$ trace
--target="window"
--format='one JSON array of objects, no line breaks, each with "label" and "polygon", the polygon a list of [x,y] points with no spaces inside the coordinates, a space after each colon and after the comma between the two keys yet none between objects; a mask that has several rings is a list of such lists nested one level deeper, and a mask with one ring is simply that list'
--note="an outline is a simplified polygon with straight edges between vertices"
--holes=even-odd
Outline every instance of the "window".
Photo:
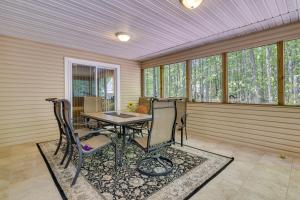
[{"label": "window", "polygon": [[144,95],[147,97],[160,97],[160,67],[152,67],[154,68],[150,68],[144,69]]},{"label": "window", "polygon": [[95,87],[95,72],[96,68],[92,66],[88,66],[82,65],[73,64],[72,68],[73,68],[72,86],[73,92],[73,97],[96,96]]},{"label": "window", "polygon": [[235,102],[239,103],[260,104],[276,104],[277,102],[277,48],[275,44],[265,46],[228,53],[228,88],[229,102],[233,103]]},{"label": "window", "polygon": [[284,64],[285,82],[285,104],[290,105],[300,105],[300,39],[296,40],[294,40],[285,42],[284,54],[285,58]]},{"label": "window", "polygon": [[192,60],[191,73],[191,93],[193,101],[208,102],[220,102],[222,99],[222,63],[221,56],[213,56],[209,57]]},{"label": "window", "polygon": [[114,70],[102,68],[97,68],[98,89],[98,96],[104,97],[102,98],[106,100],[111,99],[115,98],[114,97],[115,83],[115,74]]},{"label": "window", "polygon": [[186,69],[185,62],[181,62],[179,63],[178,63],[167,65],[164,66],[164,97],[185,97],[186,93]]}]

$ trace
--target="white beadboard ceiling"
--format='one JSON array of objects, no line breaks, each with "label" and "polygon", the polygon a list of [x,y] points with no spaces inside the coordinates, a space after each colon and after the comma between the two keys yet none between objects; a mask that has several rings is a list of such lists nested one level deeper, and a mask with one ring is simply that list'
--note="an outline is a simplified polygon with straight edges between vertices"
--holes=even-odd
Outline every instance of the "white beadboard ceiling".
[{"label": "white beadboard ceiling", "polygon": [[[106,55],[141,61],[185,49],[217,41],[271,28],[282,25],[296,22],[300,20],[300,0],[204,0],[201,6],[193,10],[189,10],[183,7],[178,0],[0,0],[0,35],[4,35],[46,43],[94,52]],[[119,31],[128,32],[131,36],[131,40],[126,43],[119,42],[114,34]]]}]

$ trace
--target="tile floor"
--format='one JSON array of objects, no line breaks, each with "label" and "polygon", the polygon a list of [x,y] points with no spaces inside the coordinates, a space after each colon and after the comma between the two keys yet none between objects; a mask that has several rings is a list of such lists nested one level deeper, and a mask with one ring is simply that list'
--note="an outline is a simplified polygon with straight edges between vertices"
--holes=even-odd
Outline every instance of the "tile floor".
[{"label": "tile floor", "polygon": [[[282,159],[275,153],[266,152],[251,148],[213,140],[199,137],[201,136],[191,135],[186,143],[213,152],[235,157],[235,161],[230,165],[226,169],[191,198],[193,200],[300,200],[300,159],[289,157]],[[52,200],[61,199],[44,162],[35,144],[23,144],[14,146],[13,148],[7,147],[0,148],[0,199],[19,200],[34,200]]]}]

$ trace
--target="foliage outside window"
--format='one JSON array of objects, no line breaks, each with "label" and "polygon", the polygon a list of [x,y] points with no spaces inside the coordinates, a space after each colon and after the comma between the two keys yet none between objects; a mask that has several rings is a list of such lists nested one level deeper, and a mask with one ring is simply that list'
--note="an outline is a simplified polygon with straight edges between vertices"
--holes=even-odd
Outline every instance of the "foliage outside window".
[{"label": "foliage outside window", "polygon": [[186,95],[186,67],[185,62],[181,62],[179,63],[172,64],[166,65],[164,67],[164,97],[185,97]]},{"label": "foliage outside window", "polygon": [[290,105],[300,105],[300,39],[296,40],[294,40],[285,42],[284,54],[285,58],[284,66],[285,80],[285,104]]},{"label": "foliage outside window", "polygon": [[76,79],[78,80],[73,80],[72,85],[73,83],[72,89],[73,87],[73,96],[76,97],[82,97],[86,96],[95,95],[93,91],[92,93],[95,83],[88,80],[84,80]]},{"label": "foliage outside window", "polygon": [[110,99],[114,98],[114,89],[115,85],[114,80],[115,82],[114,75],[114,70],[113,70],[98,68],[97,71],[98,90],[98,96],[104,97],[102,98],[105,99]]},{"label": "foliage outside window", "polygon": [[192,60],[191,73],[191,91],[192,99],[196,101],[205,102],[220,102],[222,99],[222,63],[221,56],[213,56],[209,57]]},{"label": "foliage outside window", "polygon": [[154,68],[150,68],[144,69],[144,95],[147,97],[160,97],[160,67],[152,67]]},{"label": "foliage outside window", "polygon": [[276,104],[278,100],[277,87],[277,48],[275,44],[265,46],[228,53],[228,88],[229,102],[234,103],[265,104]]},{"label": "foliage outside window", "polygon": [[72,66],[73,75],[72,76],[73,81],[72,82],[72,92],[74,97],[93,96],[95,96],[96,95],[95,88],[96,87],[95,82],[95,74],[96,68],[94,67],[82,65],[74,64]]}]

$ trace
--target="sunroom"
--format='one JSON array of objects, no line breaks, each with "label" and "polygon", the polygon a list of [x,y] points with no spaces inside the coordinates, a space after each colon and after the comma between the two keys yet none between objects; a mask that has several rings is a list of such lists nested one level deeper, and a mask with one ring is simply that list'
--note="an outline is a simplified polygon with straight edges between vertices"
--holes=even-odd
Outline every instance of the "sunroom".
[{"label": "sunroom", "polygon": [[0,5],[0,199],[127,199],[260,200],[300,200],[300,1],[294,0],[84,0],[2,0]]}]

